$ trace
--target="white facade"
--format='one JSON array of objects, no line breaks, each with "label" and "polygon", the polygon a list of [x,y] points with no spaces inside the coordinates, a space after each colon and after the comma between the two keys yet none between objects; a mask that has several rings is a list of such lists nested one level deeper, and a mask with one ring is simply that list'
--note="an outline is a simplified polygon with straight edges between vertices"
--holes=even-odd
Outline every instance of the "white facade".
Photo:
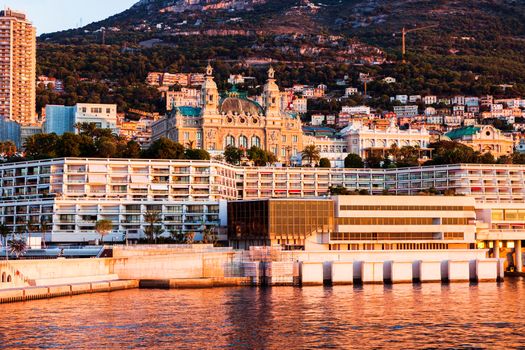
[{"label": "white facade", "polygon": [[423,149],[427,148],[430,143],[430,133],[424,128],[417,130],[400,130],[393,120],[387,129],[371,129],[358,123],[352,124],[340,132],[347,142],[349,153],[354,153],[359,155],[364,158],[371,150],[385,150],[389,149],[394,145],[400,148],[407,146],[413,146]]},{"label": "white facade", "polygon": [[75,123],[94,123],[98,128],[107,129],[111,129],[114,133],[118,133],[117,122],[117,104],[98,104],[84,103],[80,103],[75,106]]},{"label": "white facade", "polygon": [[346,113],[352,115],[356,114],[360,114],[369,115],[371,112],[371,108],[368,106],[363,106],[365,105],[361,106],[343,106],[341,112],[342,113]]},{"label": "white facade", "polygon": [[432,105],[437,103],[437,96],[433,95],[429,95],[431,96],[424,96],[423,99],[423,103],[426,105]]}]

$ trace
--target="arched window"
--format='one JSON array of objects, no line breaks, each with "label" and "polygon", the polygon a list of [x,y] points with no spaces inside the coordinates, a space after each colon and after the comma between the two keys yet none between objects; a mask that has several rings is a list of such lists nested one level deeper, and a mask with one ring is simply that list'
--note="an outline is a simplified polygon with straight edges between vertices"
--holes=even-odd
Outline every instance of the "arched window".
[{"label": "arched window", "polygon": [[240,136],[239,139],[239,147],[242,147],[246,149],[248,148],[248,138],[245,136]]},{"label": "arched window", "polygon": [[235,138],[233,136],[229,135],[227,137],[226,135],[225,145],[227,146],[231,146],[235,147]]},{"label": "arched window", "polygon": [[7,283],[11,283],[12,282],[12,278],[11,275],[8,275],[7,279]]},{"label": "arched window", "polygon": [[260,148],[261,148],[261,141],[259,137],[257,136],[253,136],[251,140],[251,146],[254,147],[254,146]]},{"label": "arched window", "polygon": [[6,274],[7,273],[3,272],[1,278],[1,282],[4,283],[6,282]]}]

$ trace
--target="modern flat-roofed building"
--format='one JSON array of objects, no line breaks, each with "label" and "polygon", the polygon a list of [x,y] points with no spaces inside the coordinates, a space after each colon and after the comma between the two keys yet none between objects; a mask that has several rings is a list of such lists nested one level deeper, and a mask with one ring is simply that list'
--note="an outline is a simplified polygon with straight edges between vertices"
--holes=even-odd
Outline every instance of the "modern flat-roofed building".
[{"label": "modern flat-roofed building", "polygon": [[82,123],[93,123],[99,128],[112,130],[113,133],[118,134],[117,117],[117,106],[114,104],[102,104],[80,103],[74,106],[66,106],[52,105],[46,106],[46,121],[44,125],[44,129],[46,133],[55,133],[61,135],[67,132],[76,133],[75,125]]},{"label": "modern flat-roofed building", "polygon": [[262,246],[281,245],[287,249],[324,250],[426,250],[449,249],[474,249],[476,241],[476,223],[475,202],[473,198],[463,197],[429,196],[409,196],[400,198],[395,196],[366,196],[339,196],[328,199],[277,199],[230,202],[228,206],[228,239],[235,248],[247,248],[254,245]]},{"label": "modern flat-roofed building", "polygon": [[25,14],[7,9],[0,12],[0,115],[9,119],[25,125],[36,124],[36,87],[35,83],[36,77],[36,29],[27,19]]},{"label": "modern flat-roofed building", "polygon": [[226,200],[237,199],[234,170],[221,164],[203,161],[169,161],[78,159],[68,158],[0,165],[0,222],[5,223],[13,233],[24,233],[33,224],[37,224],[44,220],[51,226],[44,240],[56,243],[86,243],[98,238],[94,224],[99,220],[111,220],[114,226],[111,234],[106,237],[108,241],[122,241],[126,238],[137,239],[143,236],[146,221],[144,215],[149,211],[159,212],[165,235],[175,232],[194,232],[198,237],[204,228],[219,228],[226,225]]}]

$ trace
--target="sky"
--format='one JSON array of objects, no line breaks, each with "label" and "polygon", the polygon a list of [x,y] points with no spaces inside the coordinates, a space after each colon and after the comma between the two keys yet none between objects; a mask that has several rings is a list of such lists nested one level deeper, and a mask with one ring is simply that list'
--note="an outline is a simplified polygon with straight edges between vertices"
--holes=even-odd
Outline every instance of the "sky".
[{"label": "sky", "polygon": [[2,9],[9,7],[26,13],[30,21],[36,26],[38,35],[63,30],[79,27],[80,23],[83,26],[96,21],[101,20],[127,9],[139,0],[7,0],[2,3]]}]

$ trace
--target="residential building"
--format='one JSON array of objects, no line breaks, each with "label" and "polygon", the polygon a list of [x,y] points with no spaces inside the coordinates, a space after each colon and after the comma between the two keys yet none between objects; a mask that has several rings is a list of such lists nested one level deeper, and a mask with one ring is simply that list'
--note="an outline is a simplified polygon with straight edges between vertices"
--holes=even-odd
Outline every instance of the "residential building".
[{"label": "residential building", "polygon": [[409,118],[414,117],[418,115],[418,106],[416,105],[407,105],[405,106],[394,106],[394,114],[395,112],[398,117],[407,117]]},{"label": "residential building", "polygon": [[46,120],[44,124],[44,129],[46,133],[55,133],[61,135],[66,132],[78,132],[74,125],[82,123],[94,123],[98,128],[111,129],[113,133],[118,134],[117,121],[117,106],[114,104],[100,104],[80,103],[74,106],[62,106],[52,105],[46,106]]},{"label": "residential building", "polygon": [[437,103],[437,96],[431,95],[429,96],[424,96],[423,99],[423,103],[426,105],[432,105]]},{"label": "residential building", "polygon": [[349,87],[345,89],[345,95],[343,96],[348,97],[353,96],[358,94],[358,89],[353,87]]},{"label": "residential building", "polygon": [[322,125],[325,120],[326,119],[324,115],[319,114],[315,114],[311,116],[311,125],[314,126],[318,126]]},{"label": "residential building", "polygon": [[165,93],[166,107],[166,111],[170,111],[175,107],[198,107],[201,99],[201,93],[200,89],[190,88],[181,88],[181,91],[168,91]]},{"label": "residential building", "polygon": [[368,106],[363,106],[343,106],[341,112],[342,113],[344,113],[352,115],[357,115],[355,114],[362,115],[370,115],[371,113],[371,108]]},{"label": "residential building", "polygon": [[111,220],[114,226],[112,231],[107,237],[107,241],[120,241],[144,237],[144,229],[147,224],[145,216],[147,212],[159,212],[161,225],[167,234],[172,231],[200,233],[206,227],[218,228],[226,225],[226,200],[236,199],[235,170],[230,167],[203,161],[166,161],[87,159],[56,159],[52,160],[0,165],[0,221],[6,224],[12,232],[25,232],[29,223],[38,223],[44,220],[51,224],[45,240],[57,243],[86,243],[98,239],[94,224],[99,220]]},{"label": "residential building", "polygon": [[0,12],[0,115],[18,123],[26,125],[31,125],[36,123],[36,87],[35,83],[36,79],[36,30],[31,23],[27,19],[25,14],[7,9]]},{"label": "residential building", "polygon": [[428,147],[430,143],[430,133],[424,127],[419,130],[400,130],[393,118],[390,124],[386,129],[371,128],[358,123],[352,124],[341,131],[341,135],[347,142],[348,148],[348,152],[357,154],[363,158],[368,157],[371,153],[376,152],[384,153],[395,145],[400,148],[407,146],[419,147],[423,151],[428,151]]},{"label": "residential building", "polygon": [[19,149],[22,147],[21,136],[20,124],[5,117],[0,116],[0,142],[11,141],[16,145],[17,149]]}]

